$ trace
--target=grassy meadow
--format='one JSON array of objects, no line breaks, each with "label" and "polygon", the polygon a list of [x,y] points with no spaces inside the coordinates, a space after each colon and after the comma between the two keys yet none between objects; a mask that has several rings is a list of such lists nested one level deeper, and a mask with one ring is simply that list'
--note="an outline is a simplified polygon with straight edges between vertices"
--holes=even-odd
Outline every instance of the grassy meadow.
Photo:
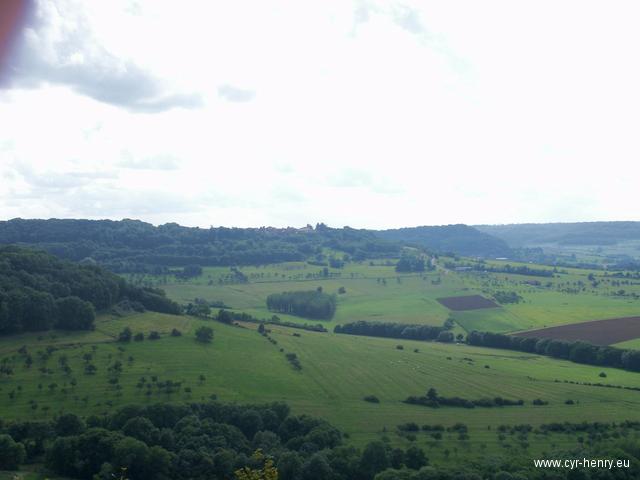
[{"label": "grassy meadow", "polygon": [[[200,298],[263,318],[271,317],[264,300],[270,293],[321,288],[331,294],[344,287],[347,293],[338,295],[337,313],[331,321],[310,320],[283,314],[280,319],[301,323],[321,323],[330,331],[322,333],[271,325],[268,339],[258,334],[255,323],[233,326],[199,318],[148,313],[123,316],[101,315],[91,332],[24,334],[0,338],[0,359],[12,367],[14,374],[0,377],[0,411],[3,419],[46,419],[65,412],[99,416],[127,404],[204,401],[214,398],[227,402],[250,403],[286,401],[297,414],[307,413],[325,418],[348,434],[348,441],[359,447],[379,437],[405,447],[415,441],[435,463],[449,458],[482,456],[511,450],[542,453],[547,448],[576,446],[582,439],[577,435],[532,433],[525,438],[497,432],[498,426],[563,422],[640,420],[640,392],[621,388],[604,388],[584,383],[601,383],[621,387],[640,388],[640,375],[626,371],[577,364],[531,354],[459,345],[332,334],[335,324],[361,320],[441,325],[448,317],[456,320],[454,334],[475,329],[508,332],[568,323],[640,314],[639,287],[630,279],[623,285],[599,272],[571,269],[547,278],[497,273],[459,272],[442,268],[420,274],[398,274],[387,262],[347,264],[343,269],[327,269],[299,262],[241,269],[242,276],[230,268],[205,268],[202,276],[186,280],[170,275],[127,275],[133,283],[163,287],[170,297],[184,304]],[[525,401],[523,406],[466,409],[452,407],[432,408],[402,403],[409,395],[423,395],[432,386],[442,396],[472,399],[500,397]],[[498,291],[515,291],[524,299],[519,303],[472,311],[449,311],[436,300],[441,297],[480,294],[489,297]],[[446,431],[440,440],[423,431],[412,434],[399,432],[397,426],[409,422],[449,427],[461,422],[468,427],[468,437]],[[117,334],[125,327],[146,334],[143,342],[117,343]],[[195,342],[194,332],[201,324],[213,327],[215,335],[211,345]],[[297,371],[287,360],[286,353],[295,353],[303,368]],[[627,348],[640,348],[640,338],[619,344]],[[159,331],[160,340],[146,339],[150,331]],[[375,395],[380,403],[364,402],[364,396]],[[95,374],[85,373],[87,363],[96,366]],[[548,405],[532,405],[534,399],[542,399]],[[26,365],[26,353],[33,357],[33,365]],[[174,327],[183,335],[170,336]],[[613,294],[624,287],[625,295]]]},{"label": "grassy meadow", "polygon": [[[640,315],[640,279],[605,277],[603,272],[578,269],[558,269],[552,278],[500,273],[459,272],[438,267],[435,271],[422,274],[397,274],[390,262],[378,262],[372,265],[366,262],[346,264],[343,269],[328,269],[328,277],[322,276],[322,267],[296,262],[258,267],[244,267],[240,269],[248,281],[240,282],[227,267],[206,267],[202,276],[187,280],[179,279],[172,275],[154,276],[128,275],[128,279],[139,284],[157,285],[166,290],[169,296],[183,303],[191,302],[196,298],[221,302],[234,309],[248,312],[259,318],[269,318],[272,314],[266,308],[265,300],[268,294],[286,291],[315,289],[320,286],[326,293],[336,293],[340,287],[346,288],[346,294],[338,296],[338,308],[334,320],[321,322],[330,330],[336,324],[360,320],[440,325],[450,316],[463,331],[480,330],[500,332],[511,332],[584,321]],[[523,299],[520,303],[503,305],[499,308],[452,312],[438,303],[437,298],[450,296],[480,294],[491,297],[496,291],[516,291]],[[292,316],[278,315],[284,320],[305,323],[319,323]],[[509,262],[489,261],[488,266],[499,266]],[[551,270],[551,267],[525,264],[533,268]],[[526,265],[510,262],[513,266]],[[445,263],[446,259],[440,259],[439,264]]]},{"label": "grassy meadow", "polygon": [[[358,446],[376,438],[388,437],[392,443],[406,444],[413,440],[428,450],[434,459],[454,454],[478,455],[507,448],[522,448],[499,438],[495,429],[500,425],[533,424],[568,421],[601,421],[640,420],[640,392],[567,383],[573,381],[640,387],[640,376],[626,371],[581,365],[533,355],[461,345],[373,338],[302,331],[283,327],[273,327],[269,335],[277,344],[258,334],[253,324],[244,328],[188,317],[147,313],[118,318],[102,316],[94,333],[76,334],[25,335],[0,339],[0,355],[13,365],[14,376],[0,379],[0,407],[4,419],[49,418],[64,411],[99,415],[130,403],[205,401],[215,394],[219,400],[243,403],[285,400],[296,413],[308,413],[324,417],[349,434],[349,440]],[[443,396],[458,396],[470,399],[499,396],[526,401],[524,406],[467,409],[446,407],[437,409],[401,403],[408,395],[422,395],[432,386]],[[414,439],[399,435],[395,426],[408,422],[449,426],[461,421],[469,427],[469,438],[460,440],[454,432],[437,441],[421,432]],[[114,341],[114,336],[127,325],[135,332],[160,331],[161,339],[122,344]],[[196,343],[193,332],[202,323],[214,327],[215,337],[211,344]],[[530,435],[527,448],[537,452],[550,444],[549,436]],[[168,394],[155,385],[168,380],[182,383],[178,391]],[[578,439],[559,433],[552,443],[573,446]],[[285,357],[285,353],[297,353],[303,370],[294,370]],[[83,354],[91,354],[96,374],[85,375]],[[23,344],[36,361],[28,368],[18,349]],[[56,348],[45,361],[36,352],[45,351],[49,345]],[[379,405],[362,401],[365,395],[375,395],[380,401]],[[59,359],[66,356],[71,373],[64,373]],[[117,361],[123,365],[118,376],[108,372]],[[550,404],[536,407],[530,402],[538,397]],[[173,338],[168,332],[177,327],[183,336]],[[120,380],[115,384],[108,382],[114,375]],[[139,386],[141,377],[146,379],[144,386]],[[565,400],[573,400],[576,404],[566,405]]]}]

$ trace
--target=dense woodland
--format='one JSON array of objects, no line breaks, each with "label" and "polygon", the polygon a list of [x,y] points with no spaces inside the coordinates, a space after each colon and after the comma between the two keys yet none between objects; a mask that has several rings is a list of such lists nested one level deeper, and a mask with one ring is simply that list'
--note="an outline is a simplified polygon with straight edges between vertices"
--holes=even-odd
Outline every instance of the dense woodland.
[{"label": "dense woodland", "polygon": [[[60,219],[37,220],[15,219],[0,222],[0,243],[35,245],[63,258],[78,261],[90,258],[116,272],[163,272],[169,267],[193,265],[216,266],[252,265],[312,259],[321,254],[324,247],[344,253],[353,260],[399,257],[402,245],[410,245],[436,252],[485,257],[509,256],[514,254],[504,241],[466,225],[434,226],[375,231],[349,228],[331,228],[321,223],[303,228],[229,228],[221,227],[199,228],[186,227],[173,223],[156,226],[141,221],[125,219],[121,221]],[[338,268],[343,259],[331,258],[332,266]]]},{"label": "dense woodland", "polygon": [[336,295],[324,293],[319,286],[318,290],[286,292],[269,295],[266,300],[267,306],[270,311],[294,315],[306,318],[328,320],[334,317],[336,309]]},{"label": "dense woodland", "polygon": [[505,241],[466,225],[458,225],[434,226],[425,226],[377,231],[376,235],[383,239],[426,248],[437,253],[447,253],[452,252],[466,256],[493,257],[507,257],[512,255],[512,251]]},{"label": "dense woodland", "polygon": [[195,265],[210,266],[256,265],[290,261],[302,261],[322,253],[324,247],[342,252],[352,259],[357,260],[399,256],[400,248],[399,244],[380,239],[373,232],[346,227],[338,229],[321,224],[300,229],[263,227],[259,228],[191,228],[172,223],[156,226],[138,220],[31,220],[16,219],[0,222],[0,243],[35,245],[63,258],[78,261],[90,259],[117,272],[149,272],[162,273],[168,267]]},{"label": "dense woodland", "polygon": [[161,290],[135,287],[130,285],[118,276],[96,265],[80,265],[61,260],[45,252],[14,246],[2,246],[0,250],[0,334],[16,333],[26,331],[40,331],[56,328],[67,330],[92,329],[96,311],[104,311],[125,300],[129,303],[134,302],[138,308],[168,313],[179,313],[180,309],[176,303],[168,299]]},{"label": "dense woodland", "polygon": [[522,224],[498,225],[485,225],[475,226],[478,230],[504,240],[510,247],[517,247],[555,243],[562,245],[613,245],[621,241],[630,240],[637,240],[640,236],[640,222],[592,222],[570,223]]}]

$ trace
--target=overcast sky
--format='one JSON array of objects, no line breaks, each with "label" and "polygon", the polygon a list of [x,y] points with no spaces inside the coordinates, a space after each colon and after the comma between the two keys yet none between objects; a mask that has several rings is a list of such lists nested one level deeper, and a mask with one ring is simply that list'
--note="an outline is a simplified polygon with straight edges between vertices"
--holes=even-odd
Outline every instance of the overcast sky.
[{"label": "overcast sky", "polygon": [[172,221],[191,226],[299,226],[322,221],[332,225],[374,228],[457,223],[496,223],[605,220],[640,220],[638,201],[640,178],[640,5],[634,1],[452,1],[390,2],[331,0],[315,1],[90,1],[36,1],[0,74],[0,218],[137,218],[158,224]]}]

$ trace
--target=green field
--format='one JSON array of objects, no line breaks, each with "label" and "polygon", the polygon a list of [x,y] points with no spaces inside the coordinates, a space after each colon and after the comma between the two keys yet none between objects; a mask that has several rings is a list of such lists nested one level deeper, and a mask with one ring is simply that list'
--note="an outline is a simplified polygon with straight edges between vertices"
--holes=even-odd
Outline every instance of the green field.
[{"label": "green field", "polygon": [[[595,319],[638,315],[640,287],[634,279],[619,279],[584,270],[560,270],[550,278],[509,274],[456,271],[439,267],[428,273],[398,274],[389,262],[349,263],[342,269],[327,269],[299,262],[241,269],[244,280],[227,267],[205,268],[203,275],[186,281],[173,275],[126,275],[133,283],[163,287],[171,298],[185,304],[200,298],[261,318],[271,318],[264,299],[271,293],[322,288],[325,293],[337,293],[342,286],[347,292],[338,296],[337,314],[330,322],[279,314],[281,320],[325,325],[326,334],[269,324],[271,342],[256,332],[256,323],[234,326],[200,318],[147,313],[120,317],[102,313],[94,331],[12,335],[0,339],[0,358],[13,368],[13,375],[0,377],[0,409],[3,419],[49,419],[63,412],[102,415],[130,403],[193,402],[215,398],[227,402],[250,403],[286,401],[296,414],[306,413],[325,418],[349,435],[347,441],[359,447],[377,438],[405,447],[415,441],[435,463],[454,458],[478,458],[507,451],[541,453],[550,448],[574,447],[584,440],[577,435],[532,433],[525,438],[497,432],[499,425],[542,424],[553,422],[614,422],[640,419],[640,392],[622,388],[606,388],[588,384],[599,383],[620,387],[640,388],[640,375],[632,372],[577,364],[532,354],[459,345],[333,334],[334,325],[360,320],[440,325],[449,317],[455,320],[454,334],[475,330],[508,332]],[[525,401],[523,406],[466,409],[451,407],[432,408],[402,403],[409,395],[422,395],[433,386],[442,396],[472,399],[500,397]],[[472,311],[450,311],[436,300],[441,297],[479,294],[490,297],[499,291],[515,291],[524,299],[519,303]],[[448,431],[438,440],[421,431],[414,436],[399,432],[396,426],[410,422],[451,426],[459,422],[468,426],[468,438]],[[160,331],[161,340],[120,343],[115,338],[126,325],[136,332]],[[195,342],[194,329],[205,324],[215,329],[215,339],[210,345]],[[295,371],[284,355],[295,352],[303,368]],[[168,381],[180,384],[171,394],[158,387]],[[640,349],[640,339],[632,339],[618,346]],[[25,354],[18,351],[23,344],[35,362],[27,367]],[[86,362],[97,366],[95,375],[84,373]],[[381,403],[367,403],[362,398],[374,394]],[[543,399],[548,405],[534,406],[533,399]],[[70,370],[65,374],[60,358],[64,357]],[[175,327],[183,333],[177,338],[169,334]],[[24,480],[39,478],[27,471]],[[119,363],[121,372],[109,371]],[[624,287],[625,295],[613,294]]]},{"label": "green field", "polygon": [[[330,330],[336,324],[361,320],[440,325],[448,317],[454,318],[464,331],[479,330],[507,332],[535,329],[549,326],[593,320],[640,315],[640,280],[605,277],[603,272],[575,269],[559,269],[552,278],[499,273],[457,272],[440,267],[435,271],[422,274],[397,274],[393,266],[381,262],[371,265],[365,262],[348,264],[342,269],[329,269],[329,278],[322,277],[322,268],[300,262],[293,262],[262,267],[245,267],[241,269],[248,279],[247,283],[240,283],[231,278],[230,269],[222,267],[205,268],[202,276],[187,281],[176,279],[173,275],[155,276],[127,276],[135,283],[157,285],[166,290],[170,296],[182,303],[192,302],[196,297],[211,301],[219,301],[232,308],[248,312],[260,318],[267,318],[272,315],[266,308],[265,300],[267,295],[284,291],[316,289],[320,285],[327,293],[336,293],[340,287],[346,287],[346,295],[338,295],[338,308],[333,321],[322,323]],[[491,297],[497,291],[514,291],[523,297],[522,303],[504,305],[499,308],[459,312],[450,312],[435,300],[440,297],[479,294]],[[317,323],[291,316],[281,315],[284,320],[306,323]],[[549,271],[552,267],[513,263],[511,265],[524,265]],[[507,262],[491,261],[486,265],[499,266]],[[588,275],[593,274],[598,286],[593,286]],[[620,290],[624,290],[624,295],[616,295]]]},{"label": "green field", "polygon": [[[327,419],[349,434],[351,443],[360,445],[385,435],[394,443],[409,443],[395,433],[397,424],[409,422],[450,425],[461,421],[469,426],[469,441],[460,441],[452,432],[439,442],[432,441],[423,433],[418,434],[417,442],[432,451],[430,455],[436,459],[447,450],[473,455],[502,448],[495,430],[501,424],[538,424],[556,421],[615,421],[640,418],[640,392],[564,383],[569,381],[594,383],[603,380],[598,375],[604,370],[608,384],[640,387],[640,376],[626,371],[587,366],[521,353],[431,342],[404,341],[310,332],[274,326],[270,336],[278,342],[275,346],[254,330],[186,317],[147,313],[121,318],[101,317],[95,332],[83,334],[7,337],[0,340],[0,354],[14,365],[15,375],[0,380],[0,408],[5,419],[48,418],[61,412],[72,411],[82,414],[100,414],[130,403],[206,401],[214,393],[223,401],[250,402],[287,401],[296,413],[311,413]],[[401,401],[410,395],[422,395],[431,386],[443,395],[475,398],[499,396],[525,400],[525,406],[465,409],[447,407],[436,409],[405,404]],[[155,375],[161,381],[171,380],[183,382],[179,393],[165,394],[154,388],[148,397],[136,384],[142,376],[149,380]],[[119,344],[112,337],[127,324],[135,332],[161,331],[161,340]],[[35,358],[50,345],[58,348],[46,361],[36,360],[30,368],[25,367],[17,350],[23,344]],[[193,330],[205,322],[215,329],[215,339],[211,345],[198,344],[194,339]],[[89,376],[83,373],[83,353],[93,353],[98,373]],[[108,366],[121,361],[120,389],[109,383]],[[549,445],[549,437],[531,436],[529,449],[540,450]],[[301,371],[293,370],[283,354],[289,352],[297,353],[303,367]],[[59,365],[59,357],[65,355],[73,372],[65,375]],[[577,439],[560,434],[553,443],[573,445]],[[373,404],[362,401],[365,395],[376,395],[381,403]],[[550,403],[545,406],[534,406],[530,402],[538,397]],[[174,327],[182,330],[182,337],[171,337],[168,333]],[[40,373],[41,366],[51,369],[51,373]],[[576,405],[564,405],[570,398]]]}]

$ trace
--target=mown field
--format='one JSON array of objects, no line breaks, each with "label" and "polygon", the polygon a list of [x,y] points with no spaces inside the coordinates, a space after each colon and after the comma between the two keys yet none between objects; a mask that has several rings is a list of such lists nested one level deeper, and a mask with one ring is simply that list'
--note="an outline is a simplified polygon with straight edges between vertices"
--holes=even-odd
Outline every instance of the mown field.
[{"label": "mown field", "polygon": [[[0,357],[14,367],[14,375],[0,379],[0,409],[3,419],[49,418],[58,413],[72,411],[84,415],[101,414],[131,403],[207,401],[214,394],[219,400],[244,403],[282,400],[288,402],[296,413],[308,413],[324,417],[349,434],[349,441],[357,445],[386,436],[393,443],[408,445],[409,439],[398,435],[395,426],[408,422],[449,426],[461,421],[469,427],[469,438],[459,439],[456,433],[445,433],[443,440],[435,440],[421,431],[414,439],[436,462],[450,456],[482,455],[514,448],[539,452],[553,445],[575,445],[578,438],[561,434],[549,436],[530,434],[524,446],[512,436],[500,441],[496,430],[500,424],[533,424],[560,422],[640,420],[640,392],[567,383],[571,381],[640,387],[640,375],[625,371],[586,366],[528,354],[458,345],[316,333],[275,326],[270,333],[275,345],[252,328],[242,328],[189,317],[146,313],[121,318],[101,317],[96,331],[82,334],[25,335],[0,339]],[[526,401],[524,406],[467,409],[447,407],[437,409],[401,403],[408,395],[422,395],[432,386],[442,395],[472,399],[499,396]],[[135,332],[160,331],[161,339],[123,344],[114,341],[114,336],[127,325]],[[196,327],[205,323],[214,328],[215,336],[211,344],[196,343],[193,333]],[[303,370],[295,370],[285,358],[285,353],[297,353]],[[178,390],[168,394],[157,385],[168,381],[181,383]],[[23,344],[33,357],[33,366],[25,366],[25,356],[17,351]],[[379,397],[379,405],[362,401],[367,394]],[[97,367],[95,375],[84,374],[86,362]],[[44,360],[38,351],[45,352],[48,346],[57,348]],[[530,402],[538,397],[550,404],[537,407]],[[64,374],[60,358],[64,356],[71,371]],[[168,334],[174,328],[180,329],[183,336],[173,337]],[[108,372],[119,361],[122,373]],[[86,354],[93,356],[88,362],[82,356]],[[108,382],[116,376],[118,383]]]}]

